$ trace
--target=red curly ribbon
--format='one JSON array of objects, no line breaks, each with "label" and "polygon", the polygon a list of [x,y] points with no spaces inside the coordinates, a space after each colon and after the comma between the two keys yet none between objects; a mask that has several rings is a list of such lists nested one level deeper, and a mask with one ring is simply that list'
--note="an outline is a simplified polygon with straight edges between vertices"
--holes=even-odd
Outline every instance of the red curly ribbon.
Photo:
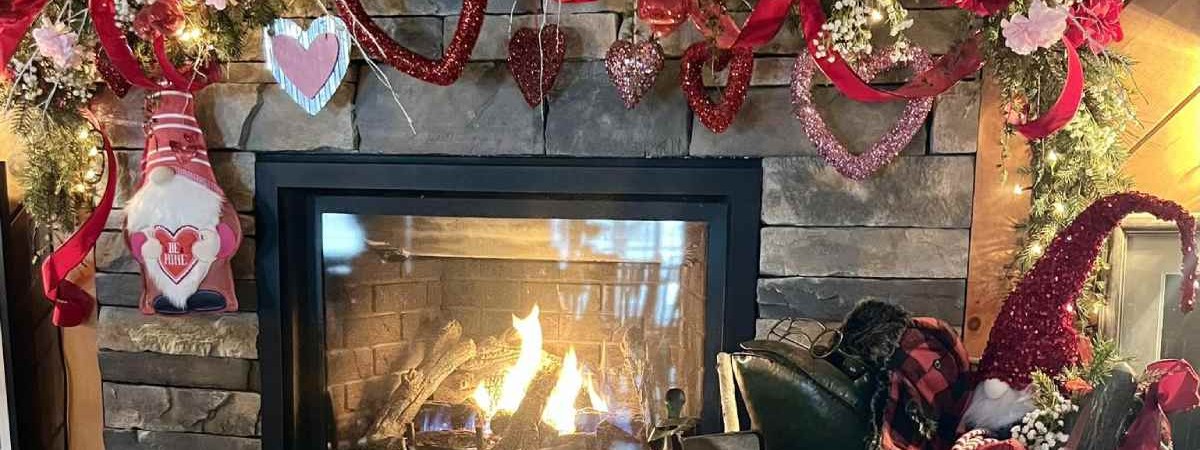
[{"label": "red curly ribbon", "polygon": [[101,135],[106,163],[106,173],[107,181],[100,202],[90,216],[76,232],[44,260],[41,268],[44,297],[54,304],[52,321],[57,327],[74,327],[84,322],[91,314],[95,299],[91,294],[67,278],[70,272],[81,264],[94,247],[103,230],[113,206],[116,188],[116,158],[105,129],[89,114],[85,114]]},{"label": "red curly ribbon", "polygon": [[460,77],[478,38],[482,26],[487,0],[464,0],[455,33],[442,58],[435,60],[427,58],[399,44],[374,22],[364,9],[359,0],[334,0],[339,14],[347,24],[355,38],[369,57],[385,61],[394,68],[415,78],[434,84],[445,86],[452,84]]},{"label": "red curly ribbon", "polygon": [[1127,429],[1119,450],[1158,450],[1162,448],[1170,448],[1171,432],[1167,414],[1186,411],[1200,407],[1200,378],[1192,367],[1186,360],[1170,359],[1156,362],[1148,366],[1146,372],[1150,376],[1159,377],[1157,381],[1153,382],[1143,394],[1143,405],[1135,420]]},{"label": "red curly ribbon", "polygon": [[[118,74],[133,85],[148,89],[157,90],[163,88],[143,72],[139,62],[132,52],[122,30],[115,23],[116,14],[114,0],[89,0],[89,7],[100,43],[111,64]],[[177,90],[193,92],[199,90],[216,81],[215,63],[211,63],[205,71],[208,79],[200,80],[198,76],[186,77],[167,59],[165,51],[165,38],[158,35],[153,43],[156,59],[169,83]]]},{"label": "red curly ribbon", "polygon": [[1058,98],[1049,110],[1042,114],[1035,120],[1015,127],[1017,131],[1029,140],[1038,140],[1049,136],[1066,126],[1075,115],[1082,101],[1084,84],[1084,75],[1081,61],[1075,46],[1071,45],[1064,39],[1064,44],[1066,48],[1067,70],[1066,79],[1063,89]]},{"label": "red curly ribbon", "polygon": [[[859,77],[840,54],[831,49],[821,49],[814,40],[827,20],[819,0],[799,0],[801,9],[803,30],[810,55],[814,55],[820,50],[830,56],[823,58],[814,58],[818,65],[836,87],[849,98],[863,102],[880,102],[903,101],[939,95],[961,80],[981,69],[985,63],[979,48],[981,37],[977,34],[971,36],[937,61],[932,68],[914,76],[912,80],[899,88],[889,91],[875,89]],[[1034,121],[1016,126],[1017,131],[1030,140],[1042,139],[1063,128],[1074,116],[1082,99],[1084,79],[1081,60],[1074,47],[1067,44],[1067,75],[1063,90],[1053,106]]]},{"label": "red curly ribbon", "polygon": [[830,56],[823,58],[813,58],[818,65],[836,87],[849,98],[862,102],[878,102],[906,101],[939,95],[964,78],[973,74],[982,68],[984,61],[979,48],[979,36],[975,34],[956,47],[948,54],[938,59],[933,67],[914,76],[912,80],[899,88],[889,91],[875,89],[859,77],[842,56],[830,49],[820,49],[815,40],[827,19],[819,0],[799,0],[802,19],[802,28],[810,55],[814,55],[820,50]]}]

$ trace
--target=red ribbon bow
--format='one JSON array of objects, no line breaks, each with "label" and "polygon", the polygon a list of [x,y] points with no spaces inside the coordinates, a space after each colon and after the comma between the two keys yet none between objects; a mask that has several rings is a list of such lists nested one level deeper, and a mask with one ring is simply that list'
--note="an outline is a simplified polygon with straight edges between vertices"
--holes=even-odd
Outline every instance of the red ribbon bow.
[{"label": "red ribbon bow", "polygon": [[1120,450],[1158,450],[1171,443],[1171,430],[1167,414],[1185,411],[1200,407],[1200,378],[1192,367],[1186,360],[1170,359],[1156,362],[1147,367],[1146,376],[1150,377],[1153,381],[1143,393],[1143,406],[1137,417],[1127,430]]}]

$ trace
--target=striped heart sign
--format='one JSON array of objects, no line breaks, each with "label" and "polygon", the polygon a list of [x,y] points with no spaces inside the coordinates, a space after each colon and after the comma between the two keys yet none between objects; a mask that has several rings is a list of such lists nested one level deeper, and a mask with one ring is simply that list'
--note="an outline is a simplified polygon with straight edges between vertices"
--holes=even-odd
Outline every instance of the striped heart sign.
[{"label": "striped heart sign", "polygon": [[310,115],[317,115],[336,92],[347,72],[350,56],[351,37],[344,22],[336,16],[323,16],[313,21],[306,31],[290,19],[277,19],[265,29],[264,36],[264,50],[268,67],[283,90]]}]

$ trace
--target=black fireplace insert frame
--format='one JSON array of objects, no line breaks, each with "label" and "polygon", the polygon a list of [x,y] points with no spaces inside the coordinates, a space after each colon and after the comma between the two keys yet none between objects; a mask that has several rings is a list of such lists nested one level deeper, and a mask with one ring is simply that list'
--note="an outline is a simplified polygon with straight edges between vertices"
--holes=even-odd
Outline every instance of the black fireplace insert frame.
[{"label": "black fireplace insert frame", "polygon": [[717,431],[721,423],[715,367],[716,352],[734,350],[739,343],[754,337],[762,172],[759,159],[647,159],[508,157],[440,157],[282,153],[258,155],[256,166],[256,194],[259,351],[261,362],[263,448],[307,450],[325,449],[333,434],[332,413],[326,392],[324,330],[320,245],[320,214],[335,213],[483,217],[704,221],[708,224],[708,247],[704,400],[702,430]]}]

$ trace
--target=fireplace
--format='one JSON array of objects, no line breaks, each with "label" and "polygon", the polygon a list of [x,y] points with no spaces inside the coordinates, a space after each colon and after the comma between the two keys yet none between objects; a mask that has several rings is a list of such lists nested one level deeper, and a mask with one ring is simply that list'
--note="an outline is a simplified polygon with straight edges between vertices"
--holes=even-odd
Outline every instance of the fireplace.
[{"label": "fireplace", "polygon": [[[654,428],[677,416],[711,432],[720,423],[714,354],[753,337],[758,248],[760,165],[756,160],[628,160],[624,159],[392,157],[282,154],[260,156],[256,169],[264,444],[267,449],[355,449],[403,439],[408,448],[453,449],[639,448]],[[669,411],[667,397],[684,399],[681,410]]]}]

